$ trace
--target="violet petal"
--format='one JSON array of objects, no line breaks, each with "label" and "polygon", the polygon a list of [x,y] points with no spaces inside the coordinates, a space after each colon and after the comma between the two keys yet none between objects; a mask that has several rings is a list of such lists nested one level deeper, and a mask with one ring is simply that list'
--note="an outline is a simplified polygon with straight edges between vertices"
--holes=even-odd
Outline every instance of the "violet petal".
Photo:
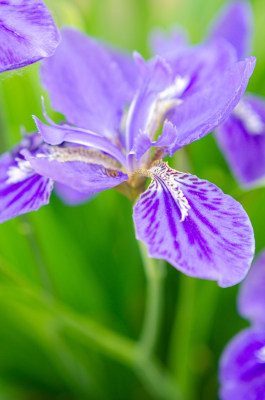
[{"label": "violet petal", "polygon": [[213,23],[208,36],[211,40],[222,37],[232,44],[236,50],[239,59],[246,57],[249,53],[252,46],[253,26],[253,19],[252,10],[250,4],[246,1],[234,1],[227,4],[221,11],[217,16]]},{"label": "violet petal", "polygon": [[0,1],[1,14],[0,12],[0,72],[23,67],[39,60],[45,57],[51,56],[54,52],[59,43],[60,37],[58,30],[47,7],[41,0],[24,0],[18,1],[12,0]]},{"label": "violet petal", "polygon": [[136,236],[147,245],[149,257],[164,259],[184,273],[190,276],[213,280],[217,280],[220,286],[225,287],[233,285],[241,281],[245,276],[250,266],[254,253],[254,239],[252,226],[246,213],[241,205],[231,197],[225,194],[216,186],[207,181],[201,180],[195,176],[175,171],[162,162],[157,162],[148,171],[154,176],[148,189],[141,195],[134,208],[134,220],[136,228]]},{"label": "violet petal", "polygon": [[44,61],[41,70],[41,76],[43,85],[49,92],[53,108],[65,115],[68,122],[82,128],[94,131],[103,136],[111,138],[115,137],[119,128],[122,114],[125,106],[131,98],[131,91],[121,70],[115,60],[105,47],[89,37],[84,35],[78,31],[70,28],[65,28],[62,32],[62,41],[54,56]]},{"label": "violet petal", "polygon": [[22,214],[37,210],[42,206],[48,204],[51,192],[53,188],[53,181],[36,173],[22,155],[20,155],[20,150],[23,148],[28,147],[29,151],[34,151],[34,148],[39,139],[38,135],[34,135],[31,137],[29,136],[24,139],[12,152],[3,154],[0,158],[0,223]]},{"label": "violet petal", "polygon": [[217,142],[229,165],[231,170],[240,184],[244,187],[258,186],[260,183],[264,183],[265,175],[265,100],[253,95],[247,95],[241,101],[227,120],[216,129],[216,136]]},{"label": "violet petal", "polygon": [[[47,153],[40,156],[37,153],[34,157],[28,152],[24,150],[23,154],[29,162],[34,170],[42,175],[50,178],[57,182],[61,183],[68,186],[73,189],[85,194],[90,195],[116,186],[124,181],[128,180],[128,176],[119,170],[107,168],[101,165],[85,162],[81,160],[77,162],[75,154],[75,161],[68,161],[68,152],[66,155],[67,157],[65,162],[62,154],[60,154],[60,162],[57,156],[53,152],[57,150],[52,147],[47,149]],[[67,147],[66,151],[69,150]]]},{"label": "violet petal", "polygon": [[251,57],[243,61],[233,64],[225,69],[221,69],[213,74],[211,79],[202,86],[201,83],[198,87],[191,95],[184,95],[182,103],[167,117],[177,128],[178,132],[177,139],[174,150],[176,151],[183,146],[201,138],[212,131],[228,117],[240,100],[246,89],[250,77],[255,67],[255,58]]},{"label": "violet petal", "polygon": [[263,251],[254,262],[252,267],[246,278],[242,284],[240,288],[238,299],[238,309],[241,315],[245,318],[249,320],[254,324],[259,325],[257,324],[265,326],[265,311],[264,313],[265,305],[265,251]]},{"label": "violet petal", "polygon": [[219,378],[221,386],[220,393],[220,400],[265,400],[265,329],[260,330],[254,328],[250,328],[244,330],[232,339],[225,349],[221,358],[219,374]]}]

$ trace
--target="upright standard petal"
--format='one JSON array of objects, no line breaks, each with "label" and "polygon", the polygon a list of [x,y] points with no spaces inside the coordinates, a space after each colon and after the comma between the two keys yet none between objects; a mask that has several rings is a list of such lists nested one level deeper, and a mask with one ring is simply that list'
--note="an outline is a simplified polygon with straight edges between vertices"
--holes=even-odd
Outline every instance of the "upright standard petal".
[{"label": "upright standard petal", "polygon": [[42,206],[48,204],[51,192],[53,188],[53,181],[36,173],[25,159],[20,153],[21,149],[26,147],[32,151],[33,151],[37,140],[36,136],[27,136],[12,152],[3,154],[0,158],[0,223],[22,214],[37,210]]},{"label": "upright standard petal", "polygon": [[88,195],[92,195],[99,192],[116,186],[124,181],[128,180],[128,176],[116,167],[112,166],[112,168],[104,166],[104,161],[106,156],[102,155],[102,161],[101,165],[95,163],[93,154],[91,155],[90,150],[83,148],[70,148],[72,147],[63,148],[52,146],[47,146],[45,153],[32,155],[29,151],[25,150],[22,152],[26,159],[34,170],[38,173],[51,179],[67,186],[74,190]]},{"label": "upright standard petal", "polygon": [[68,122],[82,128],[92,130],[105,137],[112,138],[116,136],[120,126],[120,122],[125,106],[131,98],[131,90],[127,83],[119,66],[112,55],[105,47],[89,37],[84,35],[73,29],[67,28],[62,31],[62,41],[54,56],[44,61],[41,70],[42,83],[49,93],[53,108],[65,115]]},{"label": "upright standard petal", "polygon": [[110,46],[106,46],[107,49],[110,54],[112,59],[119,67],[126,82],[127,82],[129,90],[128,91],[128,100],[131,99],[138,86],[139,82],[139,75],[136,63],[135,62],[132,54]]},{"label": "upright standard petal", "polygon": [[146,244],[150,257],[164,259],[184,273],[190,276],[213,280],[217,280],[220,286],[225,287],[233,285],[241,281],[245,276],[250,266],[254,253],[254,239],[252,226],[247,215],[241,205],[231,197],[225,194],[217,187],[209,182],[199,179],[195,176],[175,171],[164,162],[156,162],[147,173],[152,179],[148,189],[141,195],[134,208],[134,220],[136,228],[136,236]]},{"label": "upright standard petal", "polygon": [[238,310],[242,316],[250,321],[254,324],[263,326],[265,331],[265,267],[265,251],[263,251],[254,262],[252,267],[249,273],[240,288],[238,299]]},{"label": "upright standard petal", "polygon": [[265,100],[253,95],[247,95],[241,101],[226,121],[217,128],[215,136],[218,144],[228,163],[234,175],[242,187],[248,187],[257,186],[264,183],[265,179]]},{"label": "upright standard petal", "polygon": [[220,362],[219,379],[221,387],[219,395],[221,400],[265,400],[265,329],[261,330],[254,328],[250,328],[244,330],[235,337],[232,340],[225,349]]},{"label": "upright standard petal", "polygon": [[204,87],[200,87],[191,94],[187,94],[183,96],[183,102],[172,112],[167,117],[177,128],[178,133],[174,151],[176,151],[185,145],[201,138],[212,131],[228,117],[240,100],[246,89],[249,79],[253,72],[255,65],[255,58],[251,57],[244,61],[233,64],[226,68],[214,72],[208,82],[206,80]]},{"label": "upright standard petal", "polygon": [[0,72],[22,67],[35,62],[45,57],[51,56],[54,52],[59,43],[60,36],[57,28],[48,9],[41,0],[6,0],[0,2]]},{"label": "upright standard petal", "polygon": [[228,3],[223,9],[217,17],[213,23],[208,36],[211,40],[222,37],[232,44],[236,50],[239,60],[245,57],[249,54],[251,47],[252,43],[253,29],[253,18],[251,6],[248,1],[236,1]]},{"label": "upright standard petal", "polygon": [[128,153],[132,150],[139,135],[144,134],[151,140],[153,140],[164,119],[167,112],[171,109],[176,107],[180,102],[179,98],[188,85],[188,81],[183,77],[174,75],[170,66],[162,57],[156,57],[147,63],[142,59],[140,66],[143,70],[141,83],[128,110],[128,114],[126,120],[126,128],[125,133]]}]

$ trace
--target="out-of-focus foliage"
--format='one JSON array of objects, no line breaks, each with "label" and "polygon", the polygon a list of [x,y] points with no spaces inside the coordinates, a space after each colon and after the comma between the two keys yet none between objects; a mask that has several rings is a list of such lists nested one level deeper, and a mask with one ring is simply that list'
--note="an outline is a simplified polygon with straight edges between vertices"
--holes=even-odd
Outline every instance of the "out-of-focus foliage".
[{"label": "out-of-focus foliage", "polygon": [[[53,194],[50,205],[38,211],[2,224],[0,230],[0,400],[53,399],[150,399],[140,381],[126,366],[100,354],[94,346],[89,346],[71,330],[65,330],[64,318],[94,320],[134,339],[138,338],[145,304],[145,284],[138,247],[135,239],[132,218],[132,207],[128,200],[112,189],[95,197],[90,203],[76,208],[66,207]],[[163,363],[170,367],[189,399],[217,399],[217,387],[216,375],[218,359],[224,345],[246,323],[237,315],[235,303],[237,288],[221,289],[214,283],[187,278],[168,265],[167,271],[164,315],[157,353]],[[223,2],[218,0],[96,0],[46,0],[58,25],[73,25],[88,33],[130,50],[138,49],[144,56],[148,56],[147,35],[153,26],[168,28],[173,24],[181,24],[189,31],[193,42],[202,40],[207,25]],[[216,184],[243,204],[251,219],[255,231],[257,252],[264,248],[265,202],[265,188],[260,188],[244,193],[237,186],[211,134],[176,155],[172,163]],[[48,105],[48,98],[39,84],[37,64],[22,70],[0,75],[0,150],[5,151],[20,139],[20,129],[35,130],[31,114],[41,116],[40,94],[44,94]],[[250,90],[265,96],[265,66],[264,33],[265,3],[261,0],[254,0],[253,5],[256,25],[255,32],[254,55],[258,58],[257,66],[249,86]]]}]

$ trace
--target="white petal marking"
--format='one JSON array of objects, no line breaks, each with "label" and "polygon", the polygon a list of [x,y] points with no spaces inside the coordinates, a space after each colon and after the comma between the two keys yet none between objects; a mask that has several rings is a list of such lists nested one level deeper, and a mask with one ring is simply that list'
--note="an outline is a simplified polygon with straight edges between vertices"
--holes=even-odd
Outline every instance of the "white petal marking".
[{"label": "white petal marking", "polygon": [[[190,206],[187,199],[182,191],[178,185],[178,183],[175,177],[176,171],[170,168],[166,162],[159,161],[155,163],[149,170],[154,177],[154,179],[158,179],[161,184],[161,180],[165,182],[168,190],[169,190],[172,196],[176,202],[179,208],[181,213],[181,217],[180,221],[183,222],[188,215],[188,213]],[[163,191],[162,186],[158,185],[158,191]]]},{"label": "white petal marking", "polygon": [[264,130],[265,127],[263,122],[260,117],[251,106],[250,104],[245,101],[241,100],[238,104],[233,111],[233,114],[238,118],[239,118],[249,133],[255,135],[263,134]]},{"label": "white petal marking", "polygon": [[144,128],[144,132],[153,140],[154,135],[163,121],[164,117],[168,111],[180,105],[182,101],[179,97],[183,94],[189,83],[189,78],[185,77],[177,76],[175,79],[173,84],[167,87],[164,91],[160,92],[149,108],[148,117]]},{"label": "white petal marking", "polygon": [[265,346],[264,346],[256,352],[256,355],[260,363],[265,363]]},{"label": "white petal marking", "polygon": [[5,182],[8,184],[12,184],[20,182],[28,178],[34,174],[34,171],[28,161],[19,159],[17,157],[16,162],[17,160],[17,166],[12,166],[7,170],[8,180]]}]

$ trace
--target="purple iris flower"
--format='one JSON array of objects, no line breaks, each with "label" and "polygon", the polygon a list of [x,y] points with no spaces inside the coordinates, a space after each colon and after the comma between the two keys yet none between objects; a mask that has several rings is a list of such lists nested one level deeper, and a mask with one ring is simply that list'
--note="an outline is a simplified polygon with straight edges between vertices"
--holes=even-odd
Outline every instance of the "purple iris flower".
[{"label": "purple iris flower", "polygon": [[[59,185],[59,195],[65,196],[68,203],[78,203],[103,190],[115,187],[136,202],[133,214],[137,238],[145,243],[150,257],[164,259],[189,276],[215,280],[223,287],[235,284],[242,280],[249,268],[254,254],[254,239],[252,226],[242,206],[211,183],[190,174],[177,171],[161,160],[167,155],[171,156],[182,147],[208,134],[227,118],[242,97],[254,68],[256,60],[252,57],[238,61],[232,46],[222,39],[208,44],[182,50],[164,57],[157,56],[146,62],[137,52],[132,57],[84,35],[73,29],[63,29],[62,41],[54,55],[43,62],[41,70],[42,83],[49,92],[53,108],[66,116],[66,122],[57,125],[44,113],[46,124],[34,117],[39,134],[27,137],[12,153],[3,155],[0,161],[3,166],[0,178],[0,222],[37,208],[47,203],[54,182]],[[152,181],[145,191],[146,182],[149,177]]]},{"label": "purple iris flower", "polygon": [[220,396],[221,400],[232,400],[236,399],[245,400],[265,400],[265,315],[264,311],[265,307],[265,252],[264,250],[254,263],[248,276],[241,286],[238,299],[238,306],[240,314],[251,322],[252,326],[244,330],[234,337],[225,349],[220,362],[220,381],[221,385]]},{"label": "purple iris flower", "polygon": [[40,60],[41,59],[52,55],[59,43],[60,37],[58,29],[55,25],[51,15],[44,3],[40,0],[4,0],[0,2],[0,72],[20,68]]}]

